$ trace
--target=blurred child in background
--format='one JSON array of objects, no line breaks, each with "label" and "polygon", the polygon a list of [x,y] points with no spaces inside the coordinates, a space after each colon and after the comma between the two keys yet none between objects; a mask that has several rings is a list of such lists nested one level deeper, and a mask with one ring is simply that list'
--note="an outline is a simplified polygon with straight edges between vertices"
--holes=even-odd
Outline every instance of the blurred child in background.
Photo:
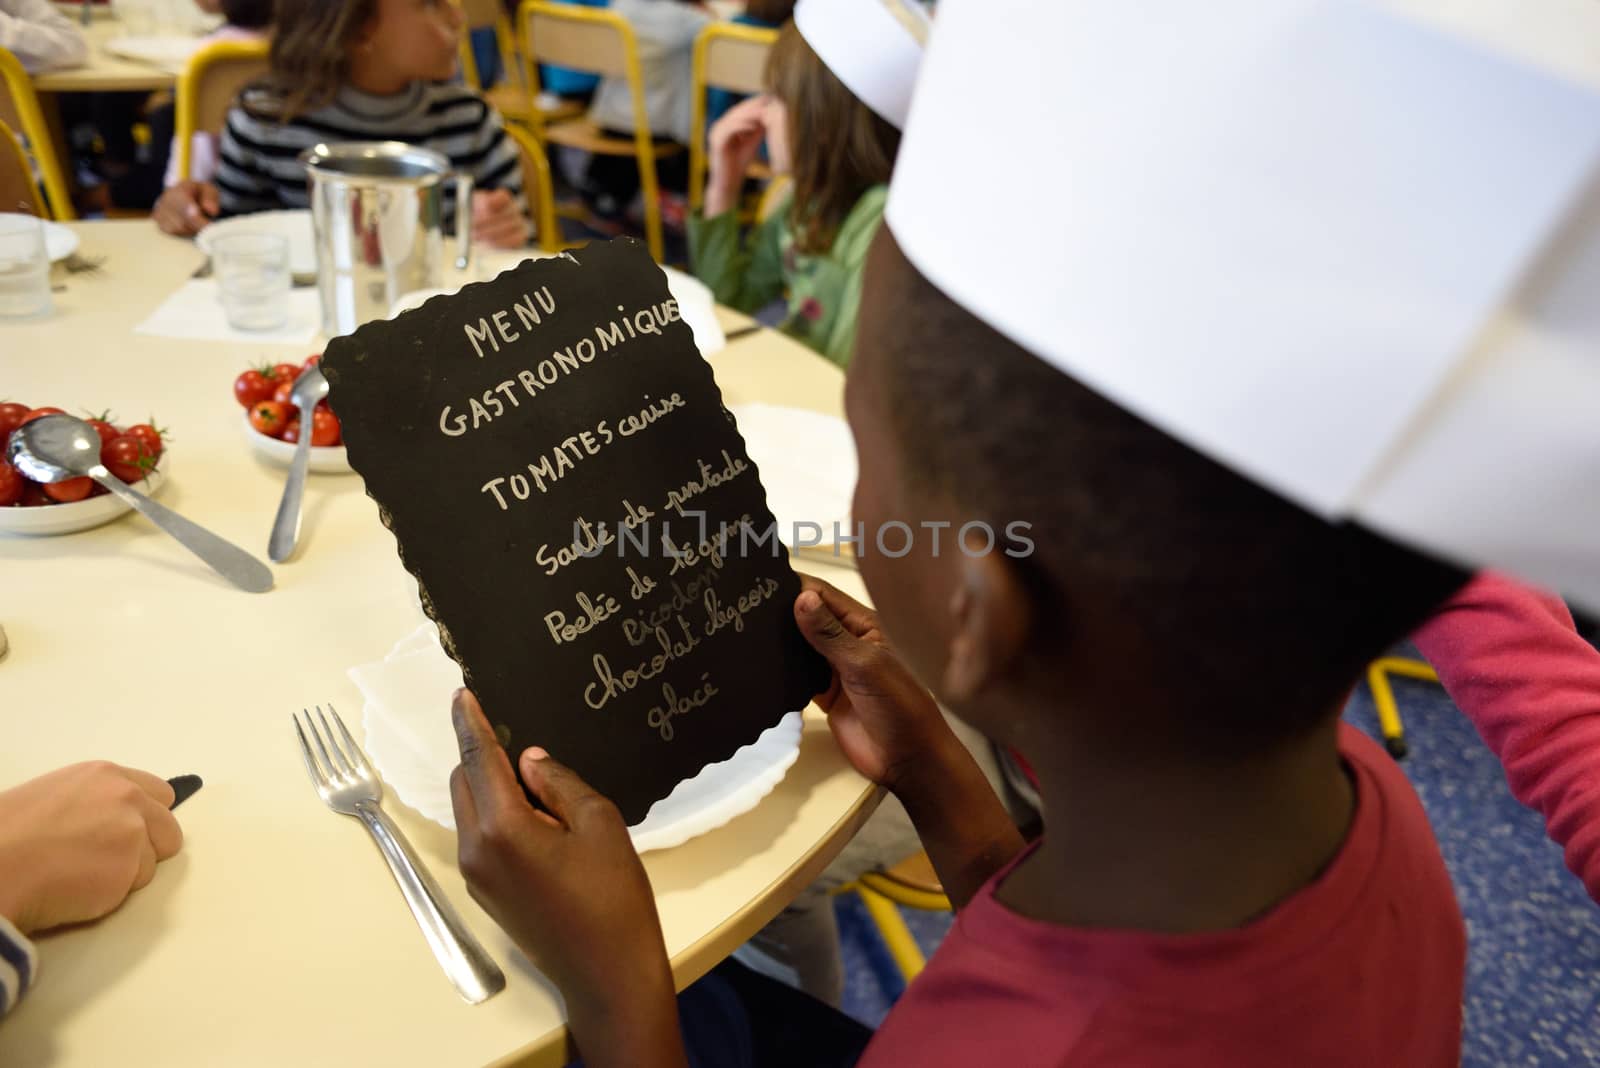
[{"label": "blurred child in background", "polygon": [[[497,248],[525,246],[530,232],[523,195],[519,151],[504,131],[500,117],[477,94],[454,82],[464,15],[451,0],[279,0],[266,83],[246,90],[228,116],[220,144],[215,183],[187,179],[166,190],[154,212],[158,226],[172,234],[193,234],[218,215],[309,206],[305,172],[297,158],[301,151],[328,140],[397,140],[437,151],[477,180],[472,204],[465,207],[475,239]],[[445,201],[446,225],[453,228],[458,206],[448,190]]]},{"label": "blurred child in background", "polygon": [[29,73],[33,73],[82,66],[88,58],[88,45],[79,28],[65,15],[46,0],[0,0],[0,47],[12,53]]},{"label": "blurred child in background", "polygon": [[[691,263],[696,274],[711,287],[718,301],[750,313],[783,296],[788,302],[781,329],[841,366],[847,363],[853,346],[865,253],[879,226],[921,45],[874,2],[804,0],[772,49],[767,68],[768,93],[735,106],[711,129],[708,178],[702,218],[689,220]],[[747,169],[765,141],[774,173],[792,179],[792,193],[747,235],[741,234],[736,212]],[[840,38],[865,34],[873,43],[871,48],[839,47]],[[826,50],[834,66],[818,55]]]}]

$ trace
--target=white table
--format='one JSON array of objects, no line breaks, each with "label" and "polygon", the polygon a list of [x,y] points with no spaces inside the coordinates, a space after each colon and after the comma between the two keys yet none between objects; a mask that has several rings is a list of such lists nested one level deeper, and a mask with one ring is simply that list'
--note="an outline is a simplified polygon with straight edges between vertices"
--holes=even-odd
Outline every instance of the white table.
[{"label": "white table", "polygon": [[[42,938],[39,985],[0,1029],[0,1064],[15,1068],[37,1065],[459,1065],[560,1063],[566,1050],[561,1008],[549,988],[467,895],[455,863],[454,836],[389,798],[387,806],[509,977],[507,990],[477,1008],[461,1002],[434,961],[378,854],[357,822],[326,811],[308,784],[291,731],[290,711],[331,700],[356,728],[362,701],[344,669],[381,656],[416,623],[410,581],[356,476],[311,476],[300,558],[275,570],[279,586],[266,596],[237,593],[137,515],[81,535],[33,540],[0,537],[0,615],[13,649],[0,664],[0,783],[10,784],[72,761],[103,757],[170,775],[199,772],[207,785],[179,811],[187,843],[149,886],[103,922]],[[130,330],[202,261],[190,243],[162,236],[146,221],[77,224],[85,255],[108,257],[102,276],[69,278],[54,318],[24,325],[0,320],[0,395],[38,405],[114,410],[129,421],[153,414],[172,429],[171,478],[162,500],[263,556],[284,473],[254,458],[243,438],[230,380],[248,364],[303,353],[262,345],[224,346],[135,336]],[[810,710],[800,757],[779,788],[752,812],[680,848],[645,855],[679,985],[687,985],[756,930],[820,871],[876,805],[878,794],[845,765],[815,709]],[[841,376],[830,363],[767,331],[738,340],[711,362],[730,403],[764,400],[839,413]],[[855,574],[823,565],[829,580],[851,587]]]},{"label": "white table", "polygon": [[[106,43],[116,38],[133,35],[136,28],[118,18],[97,14],[84,32],[90,48],[86,64],[76,68],[38,74],[31,78],[36,91],[41,94],[76,92],[153,91],[175,87],[177,71],[154,64],[115,56],[105,48]],[[141,32],[170,34],[182,31],[152,28]],[[67,10],[70,17],[76,18],[76,7]]]}]

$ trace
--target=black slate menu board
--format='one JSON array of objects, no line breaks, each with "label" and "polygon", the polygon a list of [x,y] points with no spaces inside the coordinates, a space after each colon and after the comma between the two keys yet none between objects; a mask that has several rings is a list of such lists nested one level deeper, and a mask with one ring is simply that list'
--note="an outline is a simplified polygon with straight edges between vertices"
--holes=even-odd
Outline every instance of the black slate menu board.
[{"label": "black slate menu board", "polygon": [[321,362],[349,453],[419,585],[424,607],[510,753],[540,744],[616,802],[631,825],[680,781],[727,757],[827,686],[828,670],[794,626],[792,608],[798,589],[754,465],[659,268],[637,241],[615,240],[521,266],[330,343]]}]

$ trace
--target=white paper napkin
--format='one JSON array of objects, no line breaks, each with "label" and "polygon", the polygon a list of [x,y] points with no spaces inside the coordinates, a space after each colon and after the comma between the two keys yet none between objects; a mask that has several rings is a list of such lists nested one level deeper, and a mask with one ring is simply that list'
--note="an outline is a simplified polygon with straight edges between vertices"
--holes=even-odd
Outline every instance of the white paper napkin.
[{"label": "white paper napkin", "polygon": [[[835,522],[843,534],[851,533],[851,504],[857,472],[857,457],[851,432],[842,419],[807,410],[762,404],[730,406],[751,459],[755,462],[771,508],[778,523],[780,540],[787,545],[794,544],[796,524],[816,524],[823,544],[832,545]],[[803,525],[801,537],[815,537],[815,532]]]},{"label": "white paper napkin", "polygon": [[[449,717],[451,695],[462,683],[459,667],[442,652],[433,624],[424,624],[397,643],[384,660],[352,667],[348,674],[364,695],[364,747],[384,781],[404,803],[443,826],[454,829],[448,777],[458,761],[458,748]],[[707,766],[653,806],[644,819],[629,830],[639,852],[670,847],[715,828],[752,808],[779,783],[798,756],[802,727],[801,713],[791,713],[725,761]]]},{"label": "white paper napkin", "polygon": [[288,296],[289,314],[285,325],[274,330],[252,331],[236,330],[228,324],[220,299],[218,283],[213,279],[191,279],[177,290],[134,329],[136,333],[171,338],[249,343],[310,344],[320,328],[321,311],[318,291],[313,287],[291,289]]}]

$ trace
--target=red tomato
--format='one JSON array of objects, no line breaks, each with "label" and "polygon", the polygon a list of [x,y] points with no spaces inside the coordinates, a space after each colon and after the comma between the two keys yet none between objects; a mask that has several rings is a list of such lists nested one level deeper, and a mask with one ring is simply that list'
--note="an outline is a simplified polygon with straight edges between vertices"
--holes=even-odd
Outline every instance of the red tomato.
[{"label": "red tomato", "polygon": [[102,448],[112,440],[122,434],[116,427],[106,420],[97,418],[91,418],[86,420],[95,430],[99,436]]},{"label": "red tomato", "polygon": [[135,437],[143,444],[153,459],[159,459],[164,450],[164,438],[162,433],[151,424],[135,424],[123,432],[128,436]]},{"label": "red tomato", "polygon": [[301,420],[297,417],[291,417],[285,426],[280,440],[293,444],[298,444],[301,428]]},{"label": "red tomato", "polygon": [[4,443],[11,431],[21,424],[24,418],[31,409],[26,405],[14,402],[0,404],[0,446]]},{"label": "red tomato", "polygon": [[234,381],[233,388],[236,401],[247,410],[257,403],[270,399],[276,383],[260,370],[252,369],[240,374]]},{"label": "red tomato", "polygon": [[124,435],[114,439],[102,448],[101,461],[113,475],[125,482],[133,483],[143,479],[156,467],[156,458],[151,455],[138,438],[128,435]]},{"label": "red tomato", "polygon": [[13,466],[4,460],[0,460],[0,506],[6,506],[16,504],[22,497],[25,486],[29,483]]},{"label": "red tomato", "polygon": [[320,353],[309,355],[301,366],[304,370],[318,365],[321,357]]},{"label": "red tomato", "polygon": [[294,384],[292,380],[284,380],[279,383],[275,389],[271,399],[285,405],[293,412],[298,410],[291,400],[292,389]]},{"label": "red tomato", "polygon": [[276,401],[263,401],[252,407],[249,418],[252,428],[258,432],[274,438],[280,438],[289,418],[289,411],[286,405]]},{"label": "red tomato", "polygon": [[19,503],[24,507],[30,507],[46,505],[54,503],[44,492],[43,487],[38,484],[24,479],[25,484],[22,497]]},{"label": "red tomato", "polygon": [[285,381],[292,383],[302,369],[300,365],[285,362],[274,365],[271,371],[271,376],[277,384]]},{"label": "red tomato", "polygon": [[313,446],[332,446],[338,444],[341,436],[341,428],[337,419],[332,412],[320,408],[313,411],[312,426],[312,437],[311,442]]},{"label": "red tomato", "polygon": [[58,407],[51,406],[31,409],[27,413],[20,421],[18,425],[24,425],[34,420],[50,414],[65,414],[64,410]]},{"label": "red tomato", "polygon": [[93,480],[85,475],[55,483],[45,484],[43,490],[46,496],[57,503],[69,503],[82,500],[88,496],[94,485]]}]

